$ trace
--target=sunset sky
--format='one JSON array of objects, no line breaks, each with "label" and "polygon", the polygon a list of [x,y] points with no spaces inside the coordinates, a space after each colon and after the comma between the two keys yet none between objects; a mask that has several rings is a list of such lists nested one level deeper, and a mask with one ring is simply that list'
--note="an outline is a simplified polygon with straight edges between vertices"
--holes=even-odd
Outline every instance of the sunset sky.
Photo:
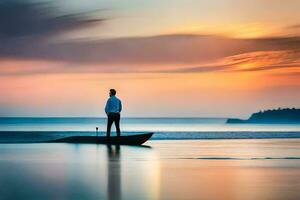
[{"label": "sunset sky", "polygon": [[0,8],[0,116],[104,116],[104,108],[109,88],[115,88],[124,105],[123,117],[248,117],[251,113],[259,110],[280,107],[300,107],[300,0],[251,0],[247,1],[227,0],[212,0],[208,1],[190,0],[174,0],[170,1],[152,0],[54,0],[50,1],[40,0],[1,0]]}]

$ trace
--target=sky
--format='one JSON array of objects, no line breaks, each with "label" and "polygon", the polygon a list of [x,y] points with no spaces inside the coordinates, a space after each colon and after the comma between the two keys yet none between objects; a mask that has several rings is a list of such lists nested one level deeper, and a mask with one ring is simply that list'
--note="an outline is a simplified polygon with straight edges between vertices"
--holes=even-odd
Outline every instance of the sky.
[{"label": "sky", "polygon": [[225,0],[213,0],[207,1],[185,0],[162,1],[156,0],[51,0],[0,0],[0,117],[11,116],[72,116],[105,117],[104,108],[109,88],[115,88],[124,105],[123,117],[238,117],[247,118],[252,112],[280,107],[300,107],[300,15],[298,11],[300,7],[300,0],[255,0],[247,1]]}]

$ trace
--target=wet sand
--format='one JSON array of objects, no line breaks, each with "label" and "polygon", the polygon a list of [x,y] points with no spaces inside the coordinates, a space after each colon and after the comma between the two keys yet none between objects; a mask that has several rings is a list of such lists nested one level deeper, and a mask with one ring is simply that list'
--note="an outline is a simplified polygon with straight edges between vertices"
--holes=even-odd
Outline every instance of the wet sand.
[{"label": "wet sand", "polygon": [[217,200],[221,199],[244,200],[300,200],[300,139],[250,139],[248,140],[161,140],[147,142],[147,146],[141,147],[94,145],[55,144],[0,144],[0,199],[70,199],[74,200],[95,199],[112,199],[116,200],[153,199],[202,199]]}]

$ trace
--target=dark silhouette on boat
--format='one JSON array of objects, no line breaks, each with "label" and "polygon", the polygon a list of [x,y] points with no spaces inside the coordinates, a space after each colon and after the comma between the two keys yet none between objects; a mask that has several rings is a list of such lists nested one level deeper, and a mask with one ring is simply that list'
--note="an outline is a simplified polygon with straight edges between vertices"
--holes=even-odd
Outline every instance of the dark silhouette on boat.
[{"label": "dark silhouette on boat", "polygon": [[152,134],[154,133],[147,133],[143,134],[132,135],[120,136],[115,136],[111,137],[101,136],[75,136],[67,137],[49,141],[45,142],[52,143],[77,143],[96,144],[102,144],[131,145],[141,145],[151,138]]}]

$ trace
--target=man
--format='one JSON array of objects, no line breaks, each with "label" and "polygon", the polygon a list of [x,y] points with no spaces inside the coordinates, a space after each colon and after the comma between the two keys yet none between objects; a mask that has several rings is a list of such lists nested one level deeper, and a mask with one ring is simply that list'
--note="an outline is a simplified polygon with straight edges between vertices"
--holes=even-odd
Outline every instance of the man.
[{"label": "man", "polygon": [[110,98],[108,99],[105,107],[105,111],[108,117],[107,124],[107,135],[108,139],[110,137],[111,127],[114,122],[115,124],[118,138],[120,135],[120,124],[119,126],[120,120],[120,113],[122,109],[122,104],[120,100],[115,96],[116,94],[116,90],[114,89],[110,89],[110,93],[109,94]]}]

